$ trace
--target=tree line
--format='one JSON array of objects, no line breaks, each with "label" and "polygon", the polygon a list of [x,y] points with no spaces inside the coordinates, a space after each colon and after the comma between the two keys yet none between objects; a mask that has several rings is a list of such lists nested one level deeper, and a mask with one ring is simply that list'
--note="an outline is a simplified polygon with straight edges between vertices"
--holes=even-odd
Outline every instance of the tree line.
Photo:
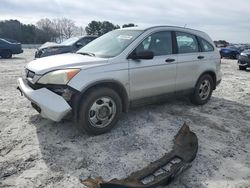
[{"label": "tree line", "polygon": [[[0,38],[13,39],[22,43],[27,44],[40,44],[44,43],[48,41],[53,42],[60,42],[73,36],[78,36],[87,34],[88,35],[93,35],[100,36],[112,30],[120,28],[120,26],[112,23],[108,21],[98,21],[92,20],[85,28],[76,26],[74,21],[70,19],[64,18],[51,19],[45,18],[40,20],[35,24],[24,24],[17,20],[8,20],[0,21]],[[122,25],[122,28],[136,26],[135,24],[131,23]]]}]

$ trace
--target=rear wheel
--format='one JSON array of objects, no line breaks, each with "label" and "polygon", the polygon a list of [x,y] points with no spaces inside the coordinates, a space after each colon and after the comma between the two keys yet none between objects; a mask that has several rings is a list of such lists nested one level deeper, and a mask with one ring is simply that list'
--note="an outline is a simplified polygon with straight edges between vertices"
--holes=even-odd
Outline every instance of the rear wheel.
[{"label": "rear wheel", "polygon": [[84,98],[81,104],[81,109],[80,107],[79,115],[78,128],[81,130],[93,135],[103,134],[103,133],[107,132],[113,128],[117,122],[122,111],[122,104],[120,96],[113,90],[109,88],[103,87],[99,87],[101,88],[94,88],[89,91]]},{"label": "rear wheel", "polygon": [[202,105],[208,102],[208,101],[211,97],[213,91],[214,85],[213,80],[211,76],[207,74],[201,76],[196,85],[194,92],[191,97],[192,104],[193,103],[197,105]]},{"label": "rear wheel", "polygon": [[246,67],[244,66],[239,66],[239,70],[246,70]]},{"label": "rear wheel", "polygon": [[7,59],[12,57],[12,52],[9,50],[3,50],[1,54],[1,55],[2,58],[6,58]]}]

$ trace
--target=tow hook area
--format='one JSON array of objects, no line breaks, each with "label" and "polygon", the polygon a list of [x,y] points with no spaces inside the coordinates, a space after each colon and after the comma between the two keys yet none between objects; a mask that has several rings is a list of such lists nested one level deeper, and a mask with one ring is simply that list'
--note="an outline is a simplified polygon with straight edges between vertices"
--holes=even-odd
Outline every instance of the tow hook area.
[{"label": "tow hook area", "polygon": [[21,96],[23,96],[23,94],[20,88],[19,89],[19,85],[16,89],[20,91]]},{"label": "tow hook area", "polygon": [[174,142],[174,146],[171,152],[167,153],[161,158],[153,162],[146,167],[136,172],[134,172],[126,178],[121,180],[115,179],[110,180],[112,181],[104,181],[101,177],[93,179],[94,178],[88,178],[84,180],[81,180],[81,183],[90,188],[154,188],[161,185],[167,185],[174,178],[185,170],[191,166],[191,162],[195,159],[197,153],[198,147],[198,139],[195,133],[190,130],[189,126],[185,122],[175,137]]}]

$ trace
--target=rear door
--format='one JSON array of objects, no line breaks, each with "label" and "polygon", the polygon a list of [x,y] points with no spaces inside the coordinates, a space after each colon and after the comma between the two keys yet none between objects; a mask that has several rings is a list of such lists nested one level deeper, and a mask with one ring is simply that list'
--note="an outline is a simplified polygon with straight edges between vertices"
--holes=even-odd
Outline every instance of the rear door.
[{"label": "rear door", "polygon": [[129,59],[129,66],[130,88],[130,94],[132,99],[136,99],[146,97],[158,95],[160,94],[174,92],[175,90],[176,73],[176,69],[177,55],[173,54],[172,39],[172,35],[171,31],[159,31],[161,32],[156,32],[150,35],[143,40],[137,47],[134,52],[137,53],[140,51],[149,50],[154,53],[154,58],[149,60],[135,60]]},{"label": "rear door", "polygon": [[176,86],[176,90],[178,91],[185,90],[193,88],[197,80],[199,62],[202,60],[203,56],[200,55],[200,50],[196,36],[189,33],[181,32],[175,32],[177,45],[178,57],[177,69]]}]

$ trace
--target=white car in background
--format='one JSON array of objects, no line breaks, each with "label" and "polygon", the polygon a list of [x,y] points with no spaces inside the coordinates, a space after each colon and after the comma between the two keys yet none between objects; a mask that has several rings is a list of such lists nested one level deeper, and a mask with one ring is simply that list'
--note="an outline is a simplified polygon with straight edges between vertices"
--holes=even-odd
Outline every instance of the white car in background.
[{"label": "white car in background", "polygon": [[208,35],[203,32],[187,28],[166,26],[158,26],[154,27],[143,28],[137,27],[114,30],[100,37],[83,47],[75,54],[65,54],[42,58],[32,61],[26,65],[26,77],[18,79],[19,90],[32,102],[32,106],[44,117],[55,121],[59,121],[67,115],[72,114],[79,128],[86,131],[91,134],[101,134],[110,130],[117,122],[122,111],[127,112],[130,106],[143,102],[153,101],[181,93],[186,94],[191,96],[191,101],[195,104],[201,105],[206,103],[210,98],[213,91],[221,81],[220,62],[220,55],[213,42]]}]

